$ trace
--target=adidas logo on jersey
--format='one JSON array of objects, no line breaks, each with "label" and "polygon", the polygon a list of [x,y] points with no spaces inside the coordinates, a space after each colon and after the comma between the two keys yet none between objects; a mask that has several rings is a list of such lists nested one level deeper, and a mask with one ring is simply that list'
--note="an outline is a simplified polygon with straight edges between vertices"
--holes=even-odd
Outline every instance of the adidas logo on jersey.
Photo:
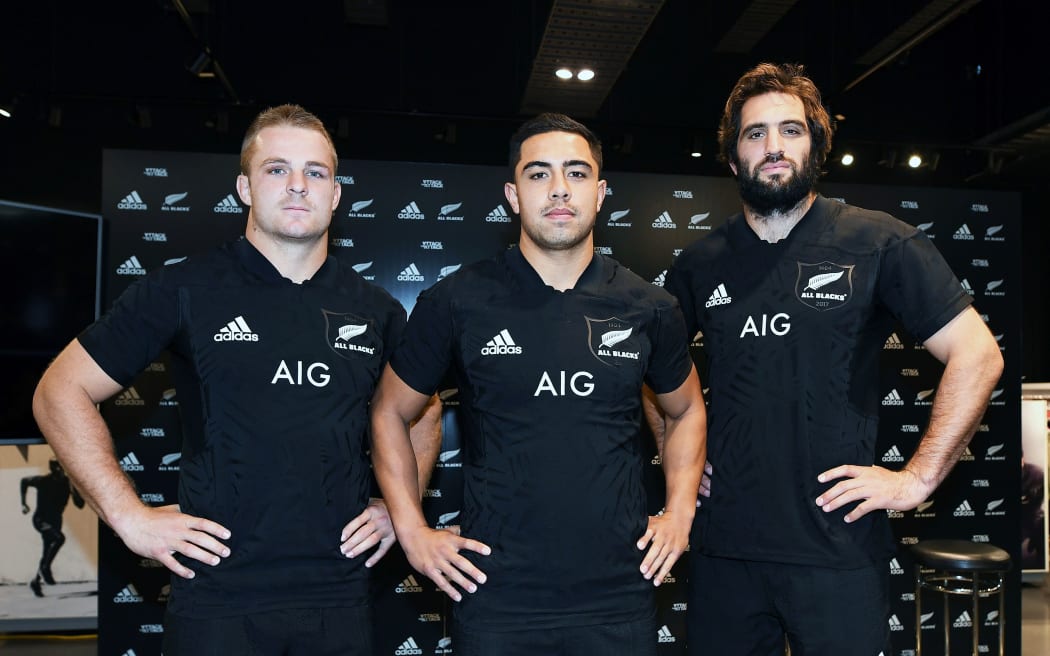
[{"label": "adidas logo on jersey", "polygon": [[724,283],[720,283],[713,291],[705,303],[705,308],[709,308],[720,305],[727,305],[732,302],[732,298],[728,293],[725,287]]},{"label": "adidas logo on jersey", "polygon": [[237,316],[213,336],[214,341],[219,342],[243,341],[258,342],[260,338],[250,328],[242,316]]},{"label": "adidas logo on jersey", "polygon": [[126,472],[139,472],[145,469],[138,459],[134,452],[130,452],[118,462],[122,470]]},{"label": "adidas logo on jersey", "polygon": [[412,263],[399,273],[396,279],[400,282],[424,282],[425,278],[421,274],[415,263]]},{"label": "adidas logo on jersey", "polygon": [[118,203],[117,208],[121,210],[127,210],[144,211],[148,209],[138,192],[133,190]]},{"label": "adidas logo on jersey", "polygon": [[406,579],[396,586],[395,592],[399,594],[410,593],[419,593],[423,591],[423,589],[419,584],[412,574],[409,574]]},{"label": "adidas logo on jersey", "polygon": [[884,350],[903,350],[904,347],[902,342],[894,331],[887,339],[884,345]]},{"label": "adidas logo on jersey", "polygon": [[232,193],[222,199],[214,206],[213,211],[215,213],[221,213],[240,214],[244,211]]},{"label": "adidas logo on jersey", "polygon": [[677,225],[673,221],[668,211],[664,211],[653,221],[652,226],[655,229],[676,229]]},{"label": "adidas logo on jersey", "polygon": [[146,271],[134,254],[116,268],[117,275],[146,275]]},{"label": "adidas logo on jersey", "polygon": [[975,513],[967,499],[965,500],[953,511],[953,516],[958,517],[971,517],[975,516]]},{"label": "adidas logo on jersey", "polygon": [[893,462],[903,462],[904,459],[899,449],[895,444],[882,456],[882,462],[890,463]]},{"label": "adidas logo on jersey", "polygon": [[394,656],[413,656],[420,655],[423,653],[416,642],[413,637],[409,636],[394,652]]},{"label": "adidas logo on jersey", "polygon": [[903,406],[904,404],[903,400],[896,389],[892,389],[891,392],[886,395],[882,401],[882,406]]},{"label": "adidas logo on jersey", "polygon": [[658,643],[674,643],[676,640],[675,636],[673,635],[665,623],[658,631]]},{"label": "adidas logo on jersey", "polygon": [[512,337],[507,329],[503,329],[491,339],[485,345],[481,350],[481,355],[515,355],[523,353],[522,347],[516,345]]},{"label": "adidas logo on jersey", "polygon": [[425,218],[415,201],[412,201],[397,214],[397,219],[408,220],[422,220]]},{"label": "adidas logo on jersey", "polygon": [[509,223],[511,219],[502,205],[499,205],[487,214],[485,218],[485,222],[504,223]]},{"label": "adidas logo on jersey", "polygon": [[143,603],[143,598],[133,585],[130,583],[117,593],[113,599],[114,603],[122,604],[135,603]]},{"label": "adidas logo on jersey", "polygon": [[139,395],[134,387],[129,387],[119,395],[118,395],[114,401],[114,405],[119,406],[143,406],[144,402]]},{"label": "adidas logo on jersey", "polygon": [[967,224],[963,223],[957,230],[953,235],[953,240],[965,240],[972,241],[974,238],[974,236]]}]

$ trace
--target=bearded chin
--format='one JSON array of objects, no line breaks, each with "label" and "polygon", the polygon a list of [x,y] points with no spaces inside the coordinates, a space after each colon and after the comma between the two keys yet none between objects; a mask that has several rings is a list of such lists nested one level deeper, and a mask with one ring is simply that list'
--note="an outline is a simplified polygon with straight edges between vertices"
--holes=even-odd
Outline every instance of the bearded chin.
[{"label": "bearded chin", "polygon": [[764,181],[759,178],[758,166],[753,173],[748,174],[743,166],[738,166],[737,180],[739,193],[743,202],[758,216],[769,216],[786,213],[795,207],[812,192],[818,179],[816,166],[809,160],[799,169],[792,167],[792,173],[786,181],[779,179]]}]

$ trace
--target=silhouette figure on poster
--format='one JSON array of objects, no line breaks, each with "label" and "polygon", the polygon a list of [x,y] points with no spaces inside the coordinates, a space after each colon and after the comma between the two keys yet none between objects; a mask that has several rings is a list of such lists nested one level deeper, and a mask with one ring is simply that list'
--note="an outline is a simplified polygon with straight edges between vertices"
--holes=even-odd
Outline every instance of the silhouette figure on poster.
[{"label": "silhouette figure on poster", "polygon": [[56,459],[49,460],[50,474],[26,477],[21,480],[20,489],[23,514],[29,514],[30,508],[26,501],[26,493],[29,486],[37,489],[36,508],[32,518],[33,526],[41,535],[43,544],[41,557],[37,571],[29,586],[37,597],[44,597],[41,581],[49,585],[56,584],[50,566],[66,539],[62,531],[62,516],[71,495],[76,508],[84,508],[85,501],[71,484],[60,463]]}]

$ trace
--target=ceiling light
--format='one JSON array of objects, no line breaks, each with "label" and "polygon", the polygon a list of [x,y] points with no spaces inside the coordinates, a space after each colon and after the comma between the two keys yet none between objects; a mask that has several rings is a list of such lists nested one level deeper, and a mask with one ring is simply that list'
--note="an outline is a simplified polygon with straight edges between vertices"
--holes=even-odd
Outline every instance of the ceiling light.
[{"label": "ceiling light", "polygon": [[566,68],[561,68],[556,71],[555,74],[559,79],[567,80],[573,77],[572,71]]},{"label": "ceiling light", "polygon": [[920,155],[916,154],[912,154],[907,161],[908,166],[912,168],[918,168],[922,165],[923,161]]},{"label": "ceiling light", "polygon": [[702,153],[698,151],[692,151],[690,154],[691,157],[696,158],[700,158],[702,155]]},{"label": "ceiling light", "polygon": [[0,116],[4,117],[5,118],[11,118],[12,114],[8,109],[4,107],[0,107]]},{"label": "ceiling light", "polygon": [[595,77],[595,71],[586,68],[581,70],[577,74],[577,78],[581,81],[589,81]]},{"label": "ceiling light", "polygon": [[846,152],[841,158],[841,164],[845,166],[850,166],[854,163],[855,159],[853,154]]}]

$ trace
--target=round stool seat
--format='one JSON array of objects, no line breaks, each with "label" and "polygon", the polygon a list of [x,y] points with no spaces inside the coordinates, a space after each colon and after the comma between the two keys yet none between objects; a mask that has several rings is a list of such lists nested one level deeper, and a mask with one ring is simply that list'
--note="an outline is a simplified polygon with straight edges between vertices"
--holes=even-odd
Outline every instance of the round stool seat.
[{"label": "round stool seat", "polygon": [[963,540],[936,539],[922,541],[912,546],[911,551],[916,561],[921,565],[940,570],[953,570],[983,572],[1008,571],[1011,566],[1010,555],[1004,550],[989,544],[972,542]]}]

